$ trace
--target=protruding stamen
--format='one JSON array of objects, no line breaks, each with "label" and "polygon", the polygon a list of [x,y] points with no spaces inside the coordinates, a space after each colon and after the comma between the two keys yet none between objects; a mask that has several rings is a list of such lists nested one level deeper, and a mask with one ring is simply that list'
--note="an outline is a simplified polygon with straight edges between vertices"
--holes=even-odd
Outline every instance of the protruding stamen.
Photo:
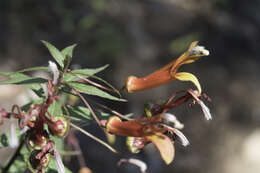
[{"label": "protruding stamen", "polygon": [[196,55],[201,56],[208,56],[209,55],[209,51],[204,48],[206,47],[202,46],[196,46],[190,50],[189,55],[190,56],[198,56]]},{"label": "protruding stamen", "polygon": [[212,118],[209,108],[205,105],[203,101],[199,99],[198,95],[198,91],[196,90],[190,90],[188,91],[194,99],[201,107],[203,112],[206,119],[207,120],[211,120]]},{"label": "protruding stamen", "polygon": [[211,120],[212,118],[209,108],[205,105],[203,101],[199,100],[197,102],[201,107],[203,112],[206,119],[207,120]]},{"label": "protruding stamen", "polygon": [[184,134],[180,131],[177,129],[174,128],[172,129],[175,134],[179,137],[183,146],[186,146],[190,144],[188,140]]}]

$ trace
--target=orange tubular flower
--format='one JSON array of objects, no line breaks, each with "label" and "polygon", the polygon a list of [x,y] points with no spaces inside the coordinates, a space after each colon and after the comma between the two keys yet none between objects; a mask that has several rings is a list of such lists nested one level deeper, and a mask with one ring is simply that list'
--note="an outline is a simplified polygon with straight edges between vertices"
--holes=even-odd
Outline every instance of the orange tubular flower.
[{"label": "orange tubular flower", "polygon": [[203,46],[198,46],[198,41],[193,41],[195,42],[192,42],[188,50],[181,55],[178,59],[174,60],[162,68],[145,77],[141,78],[138,78],[134,76],[129,76],[126,81],[125,87],[126,89],[129,93],[137,91],[140,91],[156,87],[167,83],[171,81],[176,79],[182,81],[189,81],[195,84],[198,89],[200,95],[201,91],[201,87],[197,77],[190,73],[184,72],[177,72],[180,67],[184,64],[187,64],[192,63],[198,59],[202,56],[208,56],[210,51],[206,50]]},{"label": "orange tubular flower", "polygon": [[[174,150],[174,140],[176,134],[181,140],[183,145],[185,146],[189,144],[188,140],[186,138],[177,128],[173,128],[163,123],[164,118],[169,119],[169,115],[161,114],[155,115],[151,117],[142,118],[134,120],[125,121],[121,121],[121,119],[115,116],[111,117],[106,123],[106,128],[107,132],[114,134],[123,136],[127,136],[127,146],[131,152],[136,153],[140,151],[143,147],[149,143],[153,143],[159,151],[162,158],[166,164],[170,164],[173,161],[175,153]],[[166,134],[170,134],[170,137]]]}]

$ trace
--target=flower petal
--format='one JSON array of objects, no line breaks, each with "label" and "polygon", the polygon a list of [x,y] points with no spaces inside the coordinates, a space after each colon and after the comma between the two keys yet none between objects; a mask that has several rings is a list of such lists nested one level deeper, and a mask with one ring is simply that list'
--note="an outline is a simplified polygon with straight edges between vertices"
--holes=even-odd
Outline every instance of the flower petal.
[{"label": "flower petal", "polygon": [[159,134],[155,135],[145,137],[152,142],[157,148],[159,151],[162,158],[165,162],[166,164],[170,164],[173,161],[175,153],[174,147],[172,141],[165,135],[161,134],[157,135]]},{"label": "flower petal", "polygon": [[192,82],[197,88],[200,96],[201,90],[201,86],[196,76],[190,73],[186,72],[178,72],[180,73],[176,73],[174,76],[175,78],[181,81],[188,81]]}]

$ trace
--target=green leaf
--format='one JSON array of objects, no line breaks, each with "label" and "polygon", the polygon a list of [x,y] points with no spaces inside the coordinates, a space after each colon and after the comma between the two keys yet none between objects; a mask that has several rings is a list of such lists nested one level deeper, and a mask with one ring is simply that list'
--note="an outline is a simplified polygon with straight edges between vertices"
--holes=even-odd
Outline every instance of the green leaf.
[{"label": "green leaf", "polygon": [[109,83],[101,78],[94,75],[90,77],[98,80],[104,83],[105,84],[117,93],[120,98],[121,96],[121,95],[119,91],[113,86]]},{"label": "green leaf", "polygon": [[85,94],[97,96],[108,99],[118,101],[126,101],[126,100],[118,98],[109,94],[109,93],[102,91],[104,90],[99,89],[96,87],[90,85],[82,84],[84,83],[72,82],[68,82],[69,86],[75,89],[80,92]]},{"label": "green leaf", "polygon": [[99,68],[91,68],[85,69],[73,70],[70,72],[74,73],[72,74],[71,73],[65,73],[64,77],[64,81],[69,82],[76,81],[80,80],[80,78],[74,75],[72,75],[74,74],[76,74],[86,78],[90,77],[97,78],[99,77],[93,77],[93,75],[101,71],[102,71],[110,65],[106,65],[104,66],[103,66]]},{"label": "green leaf", "polygon": [[21,73],[15,72],[0,72],[0,76],[1,74],[9,77],[9,79],[2,81],[0,81],[0,85],[11,84],[17,84],[17,85],[21,84],[25,85],[29,88],[33,90],[39,97],[42,97],[44,93],[41,85],[40,84],[40,83],[44,83],[48,81],[47,80],[42,78],[32,77],[29,76]]},{"label": "green leaf", "polygon": [[64,57],[68,56],[72,58],[74,48],[76,47],[76,44],[74,44],[72,45],[67,47],[62,50],[61,52],[63,56]]},{"label": "green leaf", "polygon": [[[82,121],[82,119],[89,120],[94,120],[91,113],[88,108],[81,106],[77,106],[75,107],[68,105],[66,106],[70,114],[70,116],[71,120],[78,121]],[[100,118],[108,117],[110,114],[102,112],[99,112],[95,114]]]},{"label": "green leaf", "polygon": [[30,71],[48,71],[49,69],[49,67],[43,66],[35,66],[37,67],[26,68],[18,71],[16,71],[20,73]]},{"label": "green leaf", "polygon": [[47,81],[47,80],[42,78],[36,77],[23,77],[19,78],[13,78],[8,80],[2,81],[0,81],[0,85],[13,84],[18,84],[16,85],[23,84],[33,84],[46,83]]},{"label": "green leaf", "polygon": [[69,73],[65,73],[64,76],[63,80],[66,82],[71,82],[81,80],[79,78]]},{"label": "green leaf", "polygon": [[[94,75],[90,76],[86,76],[83,78],[88,78],[90,77],[97,80],[102,82],[117,93],[120,98],[121,96],[121,95],[119,91],[117,91],[115,87],[114,87],[106,81],[101,78]],[[63,79],[65,80],[63,81],[69,82],[73,82],[81,80],[80,78],[72,74],[68,73],[66,73]]]},{"label": "green leaf", "polygon": [[107,65],[97,68],[89,68],[76,70],[72,70],[72,73],[82,75],[80,76],[88,77],[93,75],[101,71],[102,71],[108,67],[109,66],[107,63]]},{"label": "green leaf", "polygon": [[69,66],[72,59],[73,53],[74,47],[75,49],[76,44],[74,44],[72,45],[67,47],[62,50],[61,52],[65,60],[64,61],[64,68],[66,72],[67,70],[67,69]]},{"label": "green leaf", "polygon": [[52,56],[60,66],[63,70],[64,65],[64,61],[65,59],[62,54],[56,47],[49,43],[43,40],[42,41],[42,42],[48,49]]},{"label": "green leaf", "polygon": [[56,116],[62,115],[63,114],[62,109],[62,104],[58,101],[55,100],[50,106],[48,109],[48,111],[51,115]]}]

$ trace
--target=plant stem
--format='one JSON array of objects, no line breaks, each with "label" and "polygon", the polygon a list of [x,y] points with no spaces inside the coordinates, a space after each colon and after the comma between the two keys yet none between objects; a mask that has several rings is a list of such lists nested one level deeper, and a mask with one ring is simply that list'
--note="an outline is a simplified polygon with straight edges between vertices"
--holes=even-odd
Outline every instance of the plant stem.
[{"label": "plant stem", "polygon": [[101,127],[101,125],[100,121],[95,113],[89,104],[81,94],[81,93],[76,90],[73,88],[71,89],[77,94],[87,107],[91,113],[93,117],[99,126]]},{"label": "plant stem", "polygon": [[1,173],[8,173],[9,168],[10,168],[20,154],[20,152],[24,144],[24,139],[19,145],[14,154],[8,163],[3,169],[2,171],[4,171]]},{"label": "plant stem", "polygon": [[83,129],[77,126],[72,123],[69,124],[74,128],[78,130],[84,134],[88,136],[98,142],[106,147],[111,151],[115,153],[118,153],[116,150],[106,143],[100,139],[91,134]]}]

